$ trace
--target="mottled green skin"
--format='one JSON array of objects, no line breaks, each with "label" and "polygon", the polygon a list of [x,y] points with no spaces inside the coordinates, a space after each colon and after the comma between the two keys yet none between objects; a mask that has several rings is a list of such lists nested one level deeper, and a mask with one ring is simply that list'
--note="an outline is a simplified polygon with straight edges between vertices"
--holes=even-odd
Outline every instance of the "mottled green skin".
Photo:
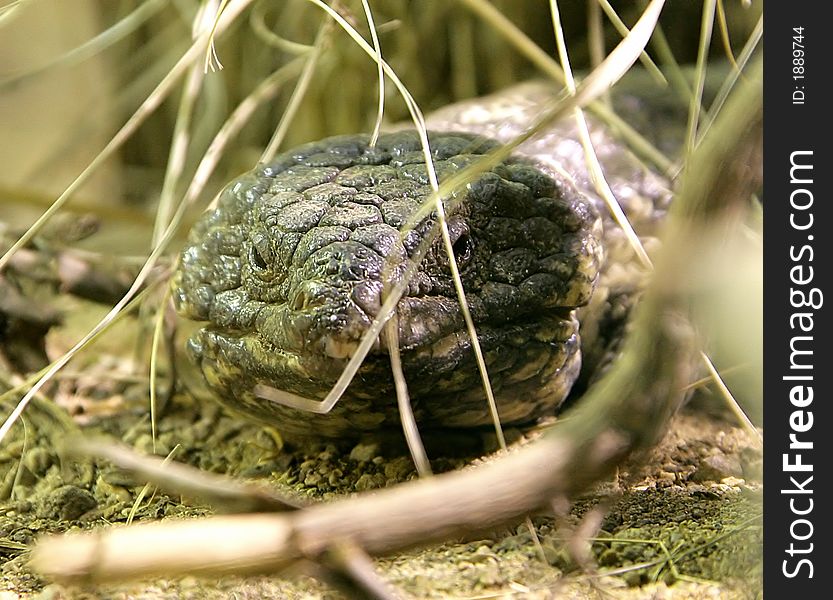
[{"label": "mottled green skin", "polygon": [[[228,185],[216,209],[206,214],[193,229],[174,283],[176,309],[188,318],[209,323],[189,340],[189,352],[223,403],[293,435],[352,436],[381,428],[400,427],[387,348],[379,341],[345,394],[330,413],[321,415],[288,408],[255,395],[254,386],[263,384],[312,399],[324,398],[380,307],[383,288],[400,279],[423,239],[431,237],[430,247],[397,307],[399,337],[405,373],[418,423],[423,427],[478,427],[492,422],[433,214],[402,235],[398,230],[431,193],[417,134],[408,131],[383,135],[373,149],[366,136],[335,137],[296,148]],[[602,259],[602,222],[593,203],[571,185],[551,177],[524,159],[511,159],[469,184],[447,216],[460,271],[504,424],[528,422],[554,411],[568,394],[580,371],[581,357],[576,308],[589,303]],[[431,148],[441,180],[465,167],[496,144],[470,134],[432,134]]]}]

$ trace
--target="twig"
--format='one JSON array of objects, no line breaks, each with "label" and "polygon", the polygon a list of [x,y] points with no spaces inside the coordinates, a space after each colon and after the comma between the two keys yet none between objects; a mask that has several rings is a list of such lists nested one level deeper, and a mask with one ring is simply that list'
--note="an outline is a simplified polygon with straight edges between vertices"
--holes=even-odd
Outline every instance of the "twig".
[{"label": "twig", "polygon": [[198,498],[227,513],[265,512],[276,512],[299,509],[307,503],[278,494],[265,486],[235,482],[224,477],[207,473],[187,465],[170,461],[166,462],[159,457],[143,456],[115,444],[96,440],[86,440],[80,437],[68,438],[63,448],[64,453],[71,456],[96,457],[104,458],[119,467],[170,492]]},{"label": "twig", "polygon": [[361,548],[352,542],[347,541],[336,544],[328,554],[324,562],[333,571],[339,576],[341,588],[346,586],[349,597],[359,600],[399,600],[400,596],[376,573],[372,560]]}]

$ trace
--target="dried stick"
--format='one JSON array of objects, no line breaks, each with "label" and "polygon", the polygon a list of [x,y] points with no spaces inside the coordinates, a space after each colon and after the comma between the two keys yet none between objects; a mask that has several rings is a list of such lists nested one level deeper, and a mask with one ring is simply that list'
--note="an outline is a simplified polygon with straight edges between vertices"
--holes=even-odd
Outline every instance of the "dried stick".
[{"label": "dried stick", "polygon": [[87,440],[79,436],[74,436],[65,441],[63,453],[72,457],[97,457],[105,459],[122,469],[128,470],[139,479],[145,479],[169,492],[201,499],[220,511],[230,513],[277,512],[299,509],[309,502],[283,495],[263,485],[241,483],[219,475],[208,473],[184,464],[173,462],[166,462],[160,457],[141,455],[126,447],[102,440]]}]

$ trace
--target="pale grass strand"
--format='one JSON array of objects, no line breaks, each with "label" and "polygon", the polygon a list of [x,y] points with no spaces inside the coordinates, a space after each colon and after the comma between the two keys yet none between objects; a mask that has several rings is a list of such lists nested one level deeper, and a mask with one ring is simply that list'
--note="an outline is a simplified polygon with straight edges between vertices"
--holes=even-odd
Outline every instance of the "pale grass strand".
[{"label": "pale grass strand", "polygon": [[633,64],[649,41],[665,0],[652,0],[645,9],[642,15],[629,33],[606,58],[599,67],[592,72],[577,89],[575,96],[579,101],[580,106],[588,104],[618,81]]},{"label": "pale grass strand", "polygon": [[362,4],[366,17],[374,48],[376,55],[376,60],[378,71],[378,84],[379,88],[377,113],[369,145],[375,147],[380,133],[384,115],[385,97],[385,82],[381,48],[375,23],[372,12],[368,0],[362,0]]},{"label": "pale grass strand", "polygon": [[703,117],[701,126],[697,132],[696,147],[700,144],[713,123],[717,115],[724,105],[731,91],[749,62],[759,45],[763,35],[763,17],[761,16],[757,22],[749,38],[737,58],[737,69],[731,71],[719,90],[707,113]]},{"label": "pale grass strand", "polygon": [[164,334],[165,315],[172,292],[170,286],[167,286],[164,293],[156,314],[153,333],[149,366],[149,393],[151,426],[152,446],[153,453],[156,454],[158,405],[157,388],[158,363],[161,344]]},{"label": "pale grass strand", "polygon": [[311,45],[295,42],[287,39],[270,30],[265,23],[265,12],[270,5],[266,3],[257,3],[250,13],[250,24],[254,33],[260,37],[265,43],[293,55],[303,55],[314,49]]},{"label": "pale grass strand", "polygon": [[275,96],[280,90],[282,85],[301,71],[306,57],[301,56],[294,59],[274,72],[266,78],[243,100],[238,105],[214,137],[197,167],[191,182],[183,197],[182,204],[187,205],[195,202],[207,184],[210,177],[220,160],[227,145],[249,120],[255,111],[262,104]]},{"label": "pale grass strand", "polygon": [[441,234],[446,253],[449,259],[449,266],[460,306],[467,328],[479,371],[496,434],[498,443],[501,449],[505,450],[507,447],[497,405],[491,385],[484,357],[475,326],[467,301],[455,257],[448,227],[441,195],[435,192],[433,195]]},{"label": "pale grass strand", "polygon": [[695,74],[696,79],[694,92],[690,103],[685,146],[685,157],[690,156],[694,149],[701,108],[707,66],[706,66],[714,22],[715,6],[716,0],[706,0],[703,5],[698,53]]},{"label": "pale grass strand", "polygon": [[420,477],[426,477],[432,475],[432,469],[419,433],[409,396],[407,385],[402,367],[399,347],[398,330],[398,322],[395,312],[385,326],[385,331],[396,392],[399,413],[405,438],[415,466]]},{"label": "pale grass strand", "polygon": [[208,43],[206,47],[203,64],[203,70],[207,73],[222,70],[223,66],[217,54],[215,44],[215,39],[218,29],[218,25],[228,5],[230,0],[219,0],[219,5],[217,0],[206,0],[201,8],[201,14],[206,16],[212,13],[214,14],[213,22],[211,28],[208,33]]},{"label": "pale grass strand", "polygon": [[715,384],[726,403],[739,422],[756,441],[761,445],[763,444],[763,437],[740,406],[718,372],[713,363],[706,353],[701,352],[701,358],[712,380]]},{"label": "pale grass strand", "polygon": [[25,2],[30,0],[13,0],[0,8],[0,27],[8,25],[12,22],[18,11]]},{"label": "pale grass strand", "polygon": [[[173,211],[176,189],[185,167],[191,137],[189,132],[192,122],[194,108],[205,78],[205,71],[195,63],[190,67],[176,116],[172,141],[153,231],[152,247],[158,243]],[[206,31],[213,32],[217,17],[211,18],[213,2],[206,2],[197,13],[192,26],[193,37],[197,38]]]},{"label": "pale grass strand", "polygon": [[189,130],[191,123],[194,109],[204,78],[204,71],[196,65],[192,65],[187,76],[177,113],[168,160],[156,213],[151,244],[157,245],[173,211],[174,207],[176,189],[184,170],[188,154],[190,138]]},{"label": "pale grass strand", "polygon": [[[710,375],[699,378],[686,385],[683,389],[684,393],[690,391],[705,387],[714,381]],[[720,372],[721,378],[726,375],[748,367],[748,364],[740,364],[725,368]]]},{"label": "pale grass strand", "polygon": [[602,20],[601,7],[599,2],[588,2],[588,49],[591,68],[594,68],[604,60],[605,53],[604,29]]},{"label": "pale grass strand", "polygon": [[[630,31],[610,4],[608,0],[597,0],[599,4],[614,27],[621,36],[625,37]],[[644,49],[639,58],[646,70],[654,79],[658,83],[664,86],[668,83],[664,75]],[[565,68],[565,77],[566,75],[566,69],[562,61],[562,68]]]},{"label": "pale grass strand", "polygon": [[[382,59],[381,63],[385,74],[393,83],[402,96],[405,102],[412,120],[424,143],[424,154],[428,145],[424,118],[412,95],[404,85],[390,65]],[[306,0],[324,11],[350,36],[363,52],[376,62],[378,58],[374,49],[355,29],[347,20],[331,7],[320,0]],[[429,161],[427,165],[429,172],[429,177],[433,177],[433,181],[436,182],[436,175],[433,168],[433,162]],[[426,159],[430,157],[430,151],[427,151]]]},{"label": "pale grass strand", "polygon": [[[391,77],[405,100],[420,137],[429,183],[434,191],[425,204],[435,209],[455,288],[480,373],[499,443],[502,448],[506,448],[505,437],[502,430],[496,403],[489,379],[485,361],[457,267],[442,201],[443,195],[439,193],[439,183],[433,163],[423,115],[410,93],[387,65],[369,46],[359,33],[331,8],[317,0],[309,0],[329,13],[360,46],[364,51],[381,65],[385,65],[385,71]],[[354,354],[343,373],[356,373],[371,345],[359,344],[366,349],[364,354]],[[328,393],[328,402],[321,405],[320,409],[331,409],[338,397],[331,399]],[[390,318],[389,314],[380,311],[379,318],[382,322]],[[344,390],[352,379],[352,375],[343,384]],[[363,342],[370,336],[371,327],[365,335]],[[378,330],[370,340],[374,340],[378,335]],[[397,303],[402,292],[396,298]],[[394,302],[390,310],[395,308]]]},{"label": "pale grass strand", "polygon": [[739,70],[739,68],[732,49],[731,40],[723,0],[717,0],[717,17],[721,38],[726,56],[734,69]]},{"label": "pale grass strand", "polygon": [[[143,500],[151,488],[151,483],[146,483],[137,495],[135,500],[131,507],[126,519],[126,524],[130,525],[133,521]],[[177,443],[174,447],[163,460],[161,466],[163,467],[171,462],[176,452],[181,448],[181,444]],[[155,452],[155,446],[154,448],[154,454]]]},{"label": "pale grass strand", "polygon": [[652,40],[652,44],[655,51],[667,74],[667,78],[672,88],[676,92],[677,96],[687,103],[690,103],[693,93],[684,73],[671,48],[660,24],[658,24],[653,33]]},{"label": "pale grass strand", "polygon": [[24,468],[26,455],[29,449],[29,428],[27,424],[27,420],[24,415],[21,419],[21,424],[23,428],[23,438],[17,465],[11,488],[10,498],[8,499],[14,500],[18,499],[14,491],[19,489],[20,483],[24,473]]},{"label": "pale grass strand", "polygon": [[[652,263],[639,238],[621,207],[606,179],[596,153],[589,133],[588,126],[581,107],[575,106],[574,115],[590,176],[596,190],[603,199],[614,219],[623,231],[630,244],[643,266],[649,269],[653,267]],[[571,95],[575,95],[576,91],[575,81],[572,72],[556,0],[550,0],[550,8],[554,23],[554,30],[558,52],[565,75],[567,89]]]},{"label": "pale grass strand", "polygon": [[261,156],[261,162],[267,162],[272,159],[282,143],[291,124],[308,90],[319,61],[323,46],[330,33],[330,27],[329,22],[325,22],[319,29],[314,43],[310,52],[303,54],[299,59],[304,61],[303,70],[282,115],[277,128]]},{"label": "pale grass strand", "polygon": [[[548,76],[563,86],[565,82],[563,70],[549,54],[544,51],[504,15],[487,2],[480,0],[460,0],[463,4],[488,23],[498,33],[513,44],[517,50]],[[654,165],[664,173],[673,173],[673,163],[659,150],[627,122],[610,109],[604,102],[587,102],[588,109],[605,122],[623,138],[635,153]]]}]

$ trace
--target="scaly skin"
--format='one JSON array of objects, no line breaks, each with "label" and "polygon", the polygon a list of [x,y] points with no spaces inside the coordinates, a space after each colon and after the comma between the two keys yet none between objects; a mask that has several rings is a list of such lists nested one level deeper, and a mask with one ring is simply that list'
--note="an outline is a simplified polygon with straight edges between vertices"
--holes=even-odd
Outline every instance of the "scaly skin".
[{"label": "scaly skin", "polygon": [[[402,235],[399,229],[431,192],[417,134],[406,131],[383,135],[374,149],[365,135],[329,138],[291,150],[228,185],[215,210],[206,214],[193,229],[173,286],[177,311],[191,319],[209,322],[188,341],[190,354],[223,404],[289,434],[348,438],[379,429],[400,427],[386,343],[378,340],[349,388],[330,414],[314,414],[278,404],[254,393],[259,384],[316,400],[325,397],[380,307],[384,290],[401,279],[423,239],[433,240],[397,306],[399,343],[413,407],[421,428],[456,428],[488,425],[491,419],[433,213]],[[584,192],[580,160],[565,163],[559,159],[564,126],[546,133],[543,144],[526,146],[521,153],[469,184],[447,216],[458,264],[503,423],[527,423],[556,410],[579,378],[587,379],[603,365],[615,347],[641,281],[632,252],[598,200]],[[668,197],[662,182],[642,169],[620,146],[605,138],[601,154],[614,156],[614,178],[640,233],[649,234]],[[508,100],[509,117],[495,108],[497,131],[471,117],[471,104],[437,113],[434,128],[472,130],[505,139],[531,118],[533,90],[525,89],[521,99]],[[494,147],[496,142],[466,133],[434,133],[429,137],[436,168],[442,181]],[[505,101],[505,94],[489,106]]]}]

